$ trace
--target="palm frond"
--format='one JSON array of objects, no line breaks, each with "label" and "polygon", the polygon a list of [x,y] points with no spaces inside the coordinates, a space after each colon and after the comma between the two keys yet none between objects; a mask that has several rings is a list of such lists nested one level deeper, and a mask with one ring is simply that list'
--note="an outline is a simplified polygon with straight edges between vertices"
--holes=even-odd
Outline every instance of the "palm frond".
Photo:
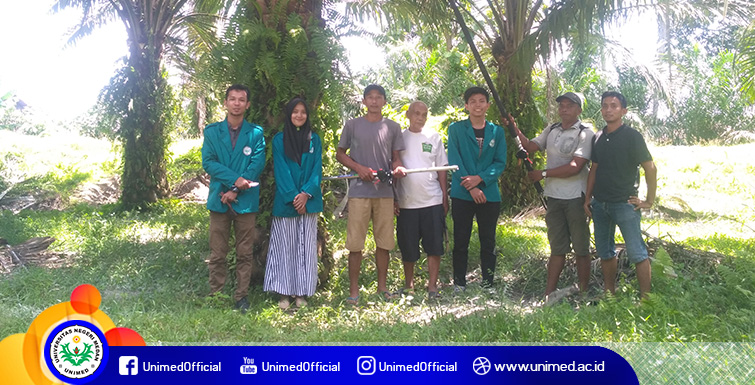
[{"label": "palm frond", "polygon": [[740,90],[747,95],[750,102],[755,102],[755,21],[743,33],[740,42],[737,54],[734,59],[735,66],[740,78]]},{"label": "palm frond", "polygon": [[89,35],[98,28],[113,21],[117,20],[118,15],[111,2],[99,0],[59,0],[53,4],[50,10],[53,14],[66,9],[80,9],[82,12],[82,17],[78,24],[72,28],[71,32],[66,44],[70,46],[74,45],[83,38]]},{"label": "palm frond", "polygon": [[452,20],[447,0],[361,0],[346,3],[346,16],[362,23],[366,20],[375,20],[385,31],[406,31],[429,30],[437,31],[444,30],[452,30],[451,24]]}]

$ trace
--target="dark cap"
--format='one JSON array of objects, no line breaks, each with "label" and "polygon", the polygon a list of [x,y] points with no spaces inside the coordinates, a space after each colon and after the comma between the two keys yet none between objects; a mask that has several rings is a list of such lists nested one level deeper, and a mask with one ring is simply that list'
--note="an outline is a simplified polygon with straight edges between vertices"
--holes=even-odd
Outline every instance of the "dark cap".
[{"label": "dark cap", "polygon": [[364,90],[363,96],[366,98],[368,93],[373,90],[377,90],[380,94],[382,94],[385,99],[386,97],[386,93],[385,89],[381,86],[376,84],[369,84]]},{"label": "dark cap", "polygon": [[556,102],[559,102],[564,99],[567,99],[578,105],[581,109],[582,107],[582,97],[579,95],[573,92],[567,92],[556,98]]}]

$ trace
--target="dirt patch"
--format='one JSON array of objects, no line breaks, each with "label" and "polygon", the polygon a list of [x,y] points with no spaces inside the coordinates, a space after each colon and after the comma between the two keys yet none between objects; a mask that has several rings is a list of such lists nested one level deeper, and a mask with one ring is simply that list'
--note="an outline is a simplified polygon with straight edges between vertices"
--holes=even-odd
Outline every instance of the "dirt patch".
[{"label": "dirt patch", "polygon": [[[121,192],[121,183],[120,176],[116,175],[94,182],[89,182],[81,185],[68,197],[49,191],[19,196],[6,196],[0,199],[0,210],[8,210],[16,214],[25,209],[38,210],[63,210],[69,207],[71,203],[84,203],[95,206],[115,203],[119,200]],[[187,180],[181,183],[173,189],[172,196],[185,201],[202,203],[206,202],[208,196],[210,177],[205,174]]]},{"label": "dirt patch", "polygon": [[63,210],[70,207],[71,203],[81,202],[96,206],[117,202],[120,195],[120,178],[117,176],[114,176],[95,182],[86,183],[80,186],[69,196],[62,196],[56,192],[52,191],[43,191],[28,193],[24,195],[14,196],[6,196],[0,199],[0,210],[8,210],[16,214],[23,210],[28,209],[41,211],[50,210]]},{"label": "dirt patch", "polygon": [[175,197],[185,201],[196,202],[206,202],[209,192],[209,186],[210,180],[209,175],[205,174],[190,179],[183,182],[178,185],[173,189],[172,194]]},{"label": "dirt patch", "polygon": [[119,200],[121,185],[120,176],[116,175],[96,182],[85,183],[77,189],[71,196],[72,200],[86,203],[94,205],[99,205],[115,203]]}]

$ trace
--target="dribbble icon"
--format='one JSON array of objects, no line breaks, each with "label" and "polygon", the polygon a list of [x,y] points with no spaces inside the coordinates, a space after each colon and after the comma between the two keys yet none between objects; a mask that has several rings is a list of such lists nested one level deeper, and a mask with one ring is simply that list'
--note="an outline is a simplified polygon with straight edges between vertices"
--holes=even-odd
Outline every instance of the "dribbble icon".
[{"label": "dribbble icon", "polygon": [[119,375],[138,375],[138,357],[134,356],[121,356],[119,359]]},{"label": "dribbble icon", "polygon": [[357,373],[361,375],[373,375],[376,370],[376,359],[372,356],[360,356],[357,360]]}]

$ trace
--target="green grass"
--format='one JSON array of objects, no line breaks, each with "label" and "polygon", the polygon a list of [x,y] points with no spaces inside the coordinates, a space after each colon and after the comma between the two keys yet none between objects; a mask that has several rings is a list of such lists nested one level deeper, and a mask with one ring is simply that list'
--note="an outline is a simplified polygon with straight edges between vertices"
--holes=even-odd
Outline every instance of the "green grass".
[{"label": "green grass", "polygon": [[[49,305],[66,300],[72,289],[83,282],[95,285],[103,292],[103,308],[118,325],[128,325],[143,334],[148,341],[191,342],[503,342],[543,341],[566,342],[629,341],[751,341],[755,323],[755,240],[742,241],[724,237],[688,240],[689,245],[731,256],[703,275],[685,266],[674,266],[681,275],[676,279],[655,275],[652,300],[640,306],[632,279],[623,279],[616,296],[602,299],[581,298],[549,308],[533,306],[543,286],[546,245],[542,228],[536,219],[527,223],[505,223],[499,226],[498,244],[500,285],[492,295],[476,286],[480,270],[473,271],[468,294],[454,298],[447,290],[439,305],[426,304],[423,289],[418,289],[416,298],[386,304],[373,294],[376,290],[374,264],[369,255],[362,268],[362,307],[353,310],[342,303],[348,283],[344,258],[339,258],[330,287],[319,291],[311,301],[312,307],[291,314],[277,309],[277,297],[263,293],[258,285],[251,289],[252,310],[246,317],[232,311],[230,297],[207,300],[207,270],[204,260],[208,254],[206,210],[200,205],[166,201],[156,213],[108,212],[108,207],[97,209],[81,206],[65,211],[2,213],[3,234],[12,244],[34,235],[52,235],[59,239],[52,248],[76,253],[76,262],[72,267],[57,269],[34,267],[19,269],[0,281],[0,302],[10,311],[0,322],[0,335],[22,332],[37,312]],[[402,281],[400,260],[391,259],[389,286],[399,287]],[[451,276],[448,257],[443,262],[442,283],[449,285]],[[423,262],[418,272],[420,285],[427,280]],[[473,251],[469,266],[480,266]],[[573,281],[573,275],[565,271],[564,282]]]},{"label": "green grass", "polygon": [[[650,351],[666,354],[671,347],[697,343],[738,342],[750,347],[755,337],[755,233],[752,229],[755,173],[750,155],[755,145],[727,147],[652,147],[659,170],[659,203],[677,209],[677,218],[658,209],[645,217],[643,227],[653,235],[724,255],[719,261],[678,258],[672,262],[677,278],[654,273],[651,300],[640,304],[632,268],[620,278],[616,296],[601,296],[598,289],[599,271],[592,275],[593,286],[586,297],[578,296],[551,307],[540,307],[548,252],[546,230],[542,218],[515,221],[502,217],[497,230],[498,284],[493,293],[479,288],[479,244],[474,233],[470,249],[470,285],[464,296],[453,296],[449,290],[451,281],[450,253],[443,257],[440,278],[445,290],[439,303],[426,303],[424,285],[427,279],[424,257],[417,267],[417,296],[385,304],[375,293],[374,243],[369,242],[360,282],[362,301],[356,309],[342,303],[348,292],[345,251],[345,220],[329,220],[330,246],[337,255],[329,286],[321,289],[310,299],[310,307],[294,312],[279,311],[276,296],[262,292],[259,282],[250,289],[251,310],[244,316],[232,310],[232,284],[225,288],[223,297],[207,298],[208,216],[204,205],[166,200],[147,213],[120,212],[114,204],[97,207],[79,204],[60,211],[0,211],[0,236],[14,245],[34,236],[54,236],[57,240],[50,250],[70,255],[70,267],[53,269],[31,266],[0,276],[0,304],[5,310],[0,320],[0,336],[25,332],[33,318],[48,306],[67,300],[73,288],[86,282],[97,286],[103,295],[102,309],[119,325],[135,329],[150,343],[260,343],[583,343],[613,346],[634,364],[649,365]],[[41,172],[62,196],[102,168],[98,164],[75,165],[38,159],[49,166]],[[196,142],[180,143],[184,152],[174,151],[173,175],[188,175],[197,167]],[[714,368],[699,378],[705,383],[734,383],[722,368],[742,360],[741,353],[713,366],[712,359],[699,358]],[[397,289],[403,282],[401,261],[393,252],[389,270],[388,286]],[[571,260],[561,277],[560,288],[577,281]],[[36,169],[34,157],[25,158],[28,169]],[[647,350],[632,350],[632,346],[656,346]],[[695,357],[720,357],[709,351]],[[654,379],[657,372],[648,371],[643,378]],[[673,363],[677,358],[666,356],[660,361]],[[612,344],[631,342],[651,345]]]}]

